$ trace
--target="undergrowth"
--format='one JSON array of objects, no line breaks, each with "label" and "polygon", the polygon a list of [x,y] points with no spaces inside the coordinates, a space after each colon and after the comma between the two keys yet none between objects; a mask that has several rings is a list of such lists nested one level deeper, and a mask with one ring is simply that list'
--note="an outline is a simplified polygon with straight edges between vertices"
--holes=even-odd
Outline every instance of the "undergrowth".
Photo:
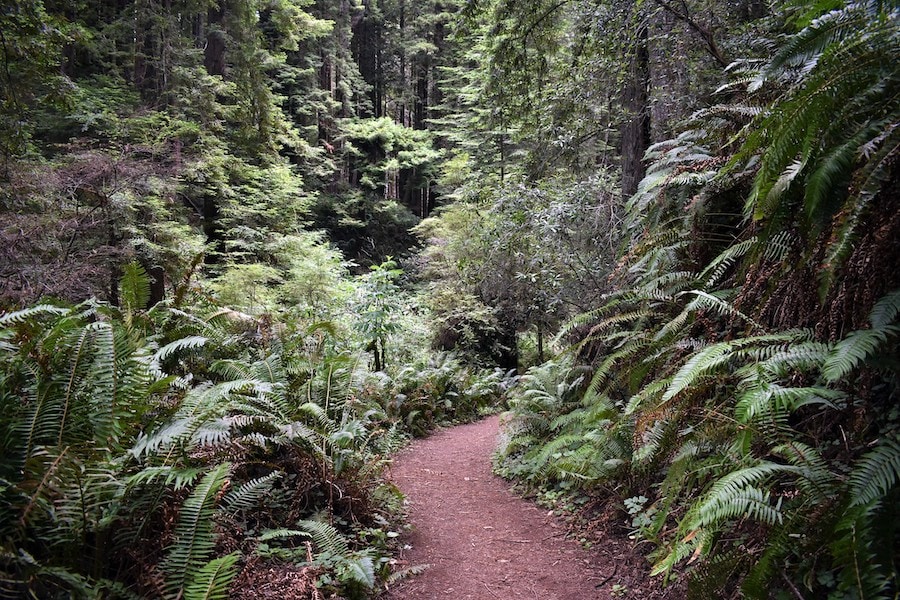
[{"label": "undergrowth", "polygon": [[885,2],[845,2],[779,43],[771,60],[732,64],[735,80],[724,103],[699,112],[681,135],[649,148],[649,173],[627,205],[630,243],[624,248],[615,277],[618,289],[562,328],[557,340],[565,349],[554,360],[529,369],[511,395],[498,471],[540,489],[614,498],[621,502],[621,519],[650,551],[653,576],[687,579],[689,598],[770,598],[889,599],[897,596],[900,439],[898,335],[900,331],[900,280],[894,267],[897,256],[897,69],[886,56],[898,46],[897,10]]},{"label": "undergrowth", "polygon": [[409,366],[369,370],[370,355],[335,323],[279,323],[269,316],[251,317],[198,298],[192,305],[163,302],[145,310],[149,280],[139,265],[131,264],[122,281],[119,307],[92,300],[73,306],[45,304],[0,315],[0,528],[0,596],[12,598],[207,598],[244,597],[256,574],[275,567],[295,570],[293,593],[317,597],[364,598],[394,575],[390,554],[402,502],[402,493],[380,477],[392,453],[412,435],[422,435],[437,425],[472,419],[498,405],[505,391],[507,375],[464,367],[455,358],[442,354]]}]

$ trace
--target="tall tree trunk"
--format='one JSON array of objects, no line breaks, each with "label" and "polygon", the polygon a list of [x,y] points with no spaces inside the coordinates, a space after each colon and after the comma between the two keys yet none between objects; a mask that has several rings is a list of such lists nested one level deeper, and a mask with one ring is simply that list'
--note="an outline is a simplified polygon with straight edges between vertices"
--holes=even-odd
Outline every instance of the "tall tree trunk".
[{"label": "tall tree trunk", "polygon": [[227,3],[223,0],[207,10],[207,27],[206,46],[204,52],[204,66],[209,74],[223,76],[225,72],[226,64],[225,60],[226,42],[223,24]]},{"label": "tall tree trunk", "polygon": [[623,106],[627,112],[626,120],[621,131],[622,175],[622,194],[629,197],[637,191],[638,184],[645,174],[643,158],[650,141],[650,124],[648,100],[649,71],[648,32],[646,23],[641,22],[636,33],[634,49],[630,59],[628,79],[624,92]]},{"label": "tall tree trunk", "polygon": [[544,361],[544,339],[543,328],[540,322],[537,325],[537,342],[538,362],[542,364]]},{"label": "tall tree trunk", "polygon": [[379,6],[372,7],[375,0],[367,0],[365,12],[361,18],[355,20],[352,28],[351,53],[363,78],[371,87],[369,94],[373,116],[377,118],[383,116],[383,103],[384,87],[382,62],[382,36],[383,24],[376,18]]}]

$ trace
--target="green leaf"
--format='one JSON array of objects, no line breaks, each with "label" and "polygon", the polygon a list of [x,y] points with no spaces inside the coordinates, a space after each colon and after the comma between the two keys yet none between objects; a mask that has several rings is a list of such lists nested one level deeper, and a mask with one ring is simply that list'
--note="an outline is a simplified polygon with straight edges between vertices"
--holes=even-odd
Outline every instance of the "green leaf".
[{"label": "green leaf", "polygon": [[185,587],[184,594],[184,600],[225,600],[229,597],[228,589],[237,574],[236,565],[241,556],[239,552],[234,552],[228,555],[211,560],[196,573]]}]

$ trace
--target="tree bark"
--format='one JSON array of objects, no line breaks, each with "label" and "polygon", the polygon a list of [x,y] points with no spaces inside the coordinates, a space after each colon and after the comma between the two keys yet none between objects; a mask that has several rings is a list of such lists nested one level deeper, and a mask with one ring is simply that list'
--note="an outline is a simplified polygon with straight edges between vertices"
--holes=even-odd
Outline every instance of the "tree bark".
[{"label": "tree bark", "polygon": [[222,27],[226,8],[224,0],[217,5],[208,9],[207,16],[207,27],[206,46],[204,52],[204,65],[208,74],[224,76],[226,67],[225,57],[226,47],[225,33]]},{"label": "tree bark", "polygon": [[623,106],[627,112],[626,119],[621,131],[622,175],[622,192],[625,197],[633,195],[637,190],[638,184],[645,174],[645,167],[643,163],[643,157],[650,141],[650,125],[648,96],[649,76],[648,32],[646,23],[641,23],[635,37],[634,49],[630,58],[629,75],[623,96]]}]

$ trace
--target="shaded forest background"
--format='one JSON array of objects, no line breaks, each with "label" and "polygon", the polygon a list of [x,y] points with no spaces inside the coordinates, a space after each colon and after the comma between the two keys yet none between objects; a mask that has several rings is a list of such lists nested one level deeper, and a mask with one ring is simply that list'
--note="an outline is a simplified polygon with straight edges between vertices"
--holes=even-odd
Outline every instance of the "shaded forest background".
[{"label": "shaded forest background", "polygon": [[899,10],[894,1],[624,0],[135,0],[66,2],[5,2],[0,22],[0,408],[2,541],[0,594],[46,597],[243,597],[273,564],[297,574],[282,594],[366,597],[395,576],[389,559],[400,495],[378,476],[402,438],[503,405],[508,423],[495,468],[544,497],[612,508],[649,555],[653,573],[698,598],[891,598],[897,594],[898,367],[900,228],[897,191]]}]

